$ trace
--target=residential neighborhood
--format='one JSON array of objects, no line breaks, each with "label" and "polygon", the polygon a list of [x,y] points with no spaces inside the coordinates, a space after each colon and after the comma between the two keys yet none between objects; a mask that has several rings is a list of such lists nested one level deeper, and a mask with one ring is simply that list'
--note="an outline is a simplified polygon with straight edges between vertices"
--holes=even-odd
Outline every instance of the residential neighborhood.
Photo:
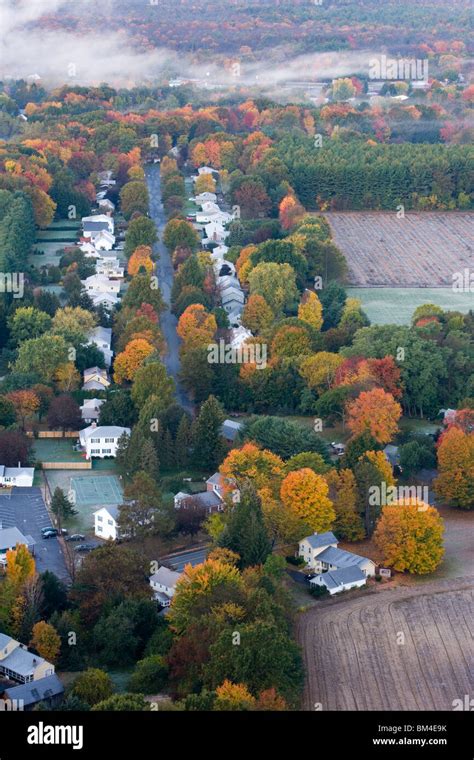
[{"label": "residential neighborhood", "polygon": [[[457,758],[457,713],[472,711],[474,661],[472,656],[474,467],[474,260],[472,248],[472,77],[467,3],[405,3],[260,3],[101,3],[88,7],[56,0],[34,3],[5,4],[0,87],[0,712],[25,712],[25,734],[3,715],[0,760],[9,760],[18,747],[56,744],[84,752],[106,744],[109,754],[129,754],[195,719],[213,731],[225,712],[238,747],[246,719],[260,727],[265,718],[241,713],[285,713],[286,734],[332,737],[331,753],[381,752],[390,737],[403,752],[417,738],[427,758],[437,739]],[[279,732],[275,725],[265,731],[266,753]]]}]

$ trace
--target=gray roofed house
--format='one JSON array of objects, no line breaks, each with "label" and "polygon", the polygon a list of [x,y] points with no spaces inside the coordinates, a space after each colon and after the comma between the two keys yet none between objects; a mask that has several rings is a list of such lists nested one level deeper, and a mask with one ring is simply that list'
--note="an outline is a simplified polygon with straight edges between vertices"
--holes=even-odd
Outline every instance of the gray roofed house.
[{"label": "gray roofed house", "polygon": [[242,423],[226,419],[223,423],[221,427],[221,434],[228,442],[233,443],[237,437],[240,430],[242,426]]},{"label": "gray roofed house", "polygon": [[367,559],[351,552],[330,546],[318,555],[318,559],[327,564],[338,568],[339,569],[350,567],[358,566]]},{"label": "gray roofed house", "polygon": [[55,669],[53,665],[40,656],[29,651],[24,645],[12,638],[2,634],[0,650],[0,673],[10,679],[23,683],[35,681],[54,674]]},{"label": "gray roofed house", "polygon": [[105,222],[100,221],[96,222],[84,222],[83,229],[84,233],[89,232],[99,232],[103,230],[109,230],[109,225]]},{"label": "gray roofed house", "polygon": [[17,544],[26,545],[31,552],[34,553],[35,540],[29,535],[25,536],[17,527],[11,527],[9,528],[0,529],[0,556],[5,555],[7,551],[15,548]]},{"label": "gray roofed house", "polygon": [[45,702],[50,707],[55,706],[61,699],[65,688],[56,674],[48,676],[29,683],[9,687],[4,690],[2,698],[22,703],[23,709],[30,710],[40,702]]},{"label": "gray roofed house", "polygon": [[310,536],[305,539],[310,545],[314,549],[328,546],[334,543],[337,544],[338,540],[332,532],[328,531],[323,533],[318,534],[316,533]]},{"label": "gray roofed house", "polygon": [[174,506],[178,509],[182,507],[190,509],[193,508],[203,508],[210,513],[217,511],[222,511],[223,507],[223,501],[215,491],[206,491],[193,494],[191,494],[180,492],[174,496]]},{"label": "gray roofed house", "polygon": [[364,586],[367,581],[366,575],[356,566],[352,566],[326,572],[316,576],[310,580],[310,585],[317,586],[325,586],[331,595],[353,588]]},{"label": "gray roofed house", "polygon": [[182,574],[172,570],[162,565],[149,579],[150,585],[153,590],[155,600],[159,602],[162,607],[169,607],[176,588],[176,585]]}]

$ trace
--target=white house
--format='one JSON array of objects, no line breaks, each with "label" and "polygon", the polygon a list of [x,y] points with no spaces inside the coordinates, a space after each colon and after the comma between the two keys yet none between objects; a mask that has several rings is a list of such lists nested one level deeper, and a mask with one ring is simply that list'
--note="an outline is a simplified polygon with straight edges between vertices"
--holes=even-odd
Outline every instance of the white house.
[{"label": "white house", "polygon": [[0,486],[9,487],[32,487],[34,476],[34,468],[26,467],[22,467],[19,462],[17,467],[6,467],[0,464]]},{"label": "white house", "polygon": [[239,328],[233,328],[230,332],[230,344],[233,349],[239,349],[245,342],[249,338],[254,337],[251,331],[242,326],[237,327]]},{"label": "white house", "polygon": [[116,185],[116,180],[112,179],[113,173],[111,170],[106,170],[104,171],[98,172],[98,178],[101,186],[106,187],[110,187]]},{"label": "white house", "polygon": [[[107,214],[96,214],[98,215],[87,216],[82,218],[82,223],[84,231],[88,225],[101,225],[99,229],[107,229],[112,235],[114,232],[114,222],[113,217]],[[91,229],[98,229],[98,227],[95,227]]]},{"label": "white house", "polygon": [[217,199],[217,194],[207,191],[197,195],[189,200],[194,200],[194,202],[202,207],[202,204],[208,202],[213,202],[215,203]]},{"label": "white house", "polygon": [[304,558],[306,565],[312,569],[317,573],[322,573],[335,571],[350,567],[358,567],[361,572],[367,577],[375,575],[375,564],[372,560],[338,548],[338,540],[331,531],[319,534],[315,533],[302,539],[299,543],[299,556]]},{"label": "white house", "polygon": [[149,577],[149,582],[153,591],[154,599],[159,602],[162,607],[169,607],[176,589],[176,585],[182,574],[178,572],[169,569],[164,566],[161,566],[156,573]]},{"label": "white house", "polygon": [[96,366],[84,370],[83,377],[84,380],[82,390],[104,390],[110,386],[110,380],[106,370]]},{"label": "white house", "polygon": [[79,438],[81,446],[86,453],[86,459],[90,459],[93,457],[101,458],[110,457],[115,457],[117,448],[118,442],[123,433],[130,437],[130,428],[118,426],[98,426],[93,423],[88,427],[79,432]]},{"label": "white house", "polygon": [[367,577],[361,569],[357,566],[351,566],[332,571],[328,571],[316,576],[310,580],[310,585],[315,586],[325,586],[331,596],[337,593],[366,585],[367,581]]},{"label": "white house", "polygon": [[245,298],[242,290],[233,286],[229,286],[221,291],[221,301],[223,307],[228,314],[240,314],[243,310]]},{"label": "white house", "polygon": [[105,198],[102,198],[98,199],[98,205],[100,209],[113,213],[115,209],[115,205],[110,199],[103,197]]},{"label": "white house", "polygon": [[95,294],[90,294],[90,297],[94,306],[98,306],[101,305],[105,307],[110,311],[119,303],[119,299],[117,295],[113,293],[99,293]]},{"label": "white house", "polygon": [[115,236],[105,229],[95,232],[90,236],[92,241],[94,245],[97,250],[103,250],[110,251],[114,247],[115,243]]},{"label": "white house", "polygon": [[96,536],[105,540],[117,540],[119,535],[118,522],[118,517],[119,511],[118,506],[109,506],[105,506],[94,512],[94,532]]},{"label": "white house", "polygon": [[23,545],[27,547],[30,553],[34,554],[35,540],[29,535],[25,536],[17,527],[13,527],[9,528],[0,528],[0,563],[5,564],[5,559],[7,551],[14,549],[18,545]]},{"label": "white house", "polygon": [[97,274],[106,276],[111,279],[124,279],[124,269],[118,257],[114,257],[101,257],[96,260],[96,272]]},{"label": "white house", "polygon": [[82,420],[86,423],[90,424],[98,421],[100,413],[100,408],[104,401],[103,399],[98,399],[94,398],[92,399],[85,399],[83,405],[80,407]]},{"label": "white house", "polygon": [[242,427],[242,423],[228,419],[226,419],[222,424],[220,430],[222,437],[229,443],[233,443],[237,437],[239,432]]},{"label": "white house", "polygon": [[85,242],[80,245],[80,250],[85,253],[85,256],[88,257],[100,258],[100,254],[96,249],[94,245],[90,242]]},{"label": "white house", "polygon": [[205,225],[205,231],[206,237],[208,242],[224,243],[226,238],[230,235],[230,232],[226,231],[223,226],[220,222],[211,222]]},{"label": "white house", "polygon": [[218,171],[210,167],[206,166],[198,168],[198,173],[200,176],[204,174],[208,174],[212,175],[214,174],[218,174]]},{"label": "white house", "polygon": [[88,277],[84,280],[80,281],[82,282],[87,293],[91,296],[102,294],[112,294],[117,295],[120,291],[121,283],[110,278],[103,274],[96,274]]},{"label": "white house", "polygon": [[88,337],[88,343],[96,346],[103,353],[106,366],[110,366],[114,352],[111,349],[112,333],[112,329],[99,326],[89,332]]},{"label": "white house", "polygon": [[38,655],[29,652],[26,646],[7,635],[0,632],[0,673],[8,678],[21,683],[28,683],[34,681],[53,675],[55,671],[54,665],[48,662],[43,658]]}]

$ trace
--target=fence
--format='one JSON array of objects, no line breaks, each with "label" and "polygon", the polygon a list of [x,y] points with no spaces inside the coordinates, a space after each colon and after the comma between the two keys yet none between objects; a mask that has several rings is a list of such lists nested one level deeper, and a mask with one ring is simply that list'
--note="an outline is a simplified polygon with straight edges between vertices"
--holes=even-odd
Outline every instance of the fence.
[{"label": "fence", "polygon": [[79,438],[79,432],[71,431],[66,431],[64,434],[60,431],[39,431],[35,434],[31,431],[26,431],[27,437],[32,438],[36,437],[39,438],[51,439],[64,438]]},{"label": "fence", "polygon": [[89,459],[89,461],[73,462],[42,462],[40,467],[44,470],[88,470],[92,469],[92,463]]}]

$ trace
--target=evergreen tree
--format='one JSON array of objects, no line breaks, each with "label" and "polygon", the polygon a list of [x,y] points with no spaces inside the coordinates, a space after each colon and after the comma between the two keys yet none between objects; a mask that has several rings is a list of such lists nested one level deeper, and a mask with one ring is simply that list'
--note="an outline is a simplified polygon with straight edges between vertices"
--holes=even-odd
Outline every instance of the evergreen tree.
[{"label": "evergreen tree", "polygon": [[240,501],[232,510],[229,520],[219,541],[220,546],[230,549],[240,555],[239,565],[241,569],[246,567],[264,563],[267,557],[271,552],[271,544],[265,526],[259,497],[253,485],[246,483],[241,490]]},{"label": "evergreen tree", "polygon": [[64,519],[77,513],[71,502],[60,487],[56,487],[51,501],[51,511],[55,514],[59,527]]},{"label": "evergreen tree", "polygon": [[222,407],[215,397],[211,395],[202,405],[200,412],[194,427],[194,459],[197,464],[204,469],[215,469],[222,460],[225,451],[224,442],[221,435],[221,427],[225,418]]},{"label": "evergreen tree", "polygon": [[150,475],[156,481],[159,477],[159,462],[156,450],[153,442],[149,439],[145,439],[139,454],[139,461],[140,469]]},{"label": "evergreen tree", "polygon": [[188,452],[190,433],[190,428],[188,418],[186,414],[183,414],[177,430],[175,441],[175,460],[177,468],[183,468],[187,466],[189,458]]}]

